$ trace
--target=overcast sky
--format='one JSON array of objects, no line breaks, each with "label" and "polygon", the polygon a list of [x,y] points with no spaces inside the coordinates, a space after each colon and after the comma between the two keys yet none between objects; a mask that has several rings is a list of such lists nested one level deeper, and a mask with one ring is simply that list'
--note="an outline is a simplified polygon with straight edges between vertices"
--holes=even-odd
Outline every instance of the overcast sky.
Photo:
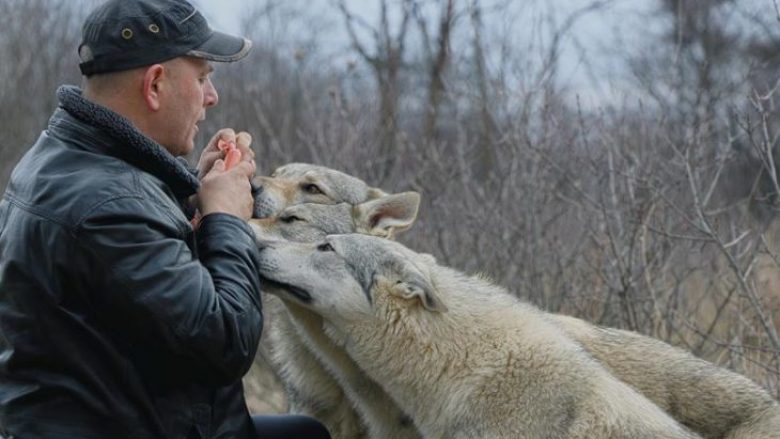
[{"label": "overcast sky", "polygon": [[[620,68],[617,64],[619,60],[611,58],[606,52],[617,44],[615,35],[619,35],[620,44],[632,44],[632,40],[640,36],[635,30],[643,24],[640,17],[656,5],[655,0],[615,0],[611,7],[598,13],[584,16],[571,31],[576,39],[570,39],[564,46],[561,68],[561,79],[570,83],[581,92],[610,93],[604,90],[597,90],[600,86],[593,81],[593,74],[600,77],[615,71]],[[215,29],[226,32],[237,31],[242,14],[250,5],[266,3],[259,0],[193,0]],[[547,13],[548,5],[552,5],[562,22],[569,14],[591,3],[595,0],[537,0],[536,4],[540,14]],[[347,0],[353,12],[364,17],[370,22],[376,22],[378,0]],[[326,11],[331,10],[330,0],[309,0],[313,8],[319,8]],[[341,32],[332,32],[340,35],[326,35],[344,47],[347,47],[346,35]],[[583,68],[585,60],[597,66],[599,71],[591,74]],[[531,37],[517,34],[518,44],[524,44],[523,40]],[[524,19],[533,20],[539,17],[527,12]],[[535,1],[523,0],[523,9]],[[335,22],[340,23],[335,11],[333,17]],[[611,78],[610,83],[615,84],[615,78]]]},{"label": "overcast sky", "polygon": [[[649,36],[659,30],[650,28],[662,22],[649,19],[659,4],[659,0],[612,0],[608,7],[581,17],[570,30],[563,44],[559,74],[559,79],[569,84],[579,93],[593,97],[594,104],[603,99],[612,100],[619,91],[613,89],[621,84],[619,76],[625,72],[625,54],[634,51],[646,50],[648,42],[656,40]],[[592,3],[596,0],[483,0],[483,5],[503,1],[515,8],[520,24],[513,27],[512,34],[520,48],[539,35],[533,33],[536,24],[545,20],[550,11],[555,11],[557,26],[574,12]],[[227,32],[238,32],[242,14],[252,5],[265,5],[267,0],[193,0],[215,29]],[[332,6],[333,0],[309,0],[308,3],[300,1],[294,5],[305,5],[307,13],[315,12],[315,23],[331,21],[337,25],[317,34],[334,51],[348,52],[348,41],[339,16]],[[377,10],[378,0],[346,0],[351,10],[373,24],[377,21]],[[740,0],[739,5],[746,11],[765,14],[775,17],[774,0]],[[503,24],[489,21],[511,20],[505,16],[495,16],[486,19],[485,27],[498,26]],[[312,32],[310,28],[305,27],[292,33],[298,36]]]}]

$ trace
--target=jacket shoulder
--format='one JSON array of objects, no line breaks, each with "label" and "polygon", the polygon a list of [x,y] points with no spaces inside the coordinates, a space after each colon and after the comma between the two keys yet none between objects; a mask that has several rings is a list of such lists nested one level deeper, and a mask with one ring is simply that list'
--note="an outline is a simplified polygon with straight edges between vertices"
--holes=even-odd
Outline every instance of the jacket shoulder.
[{"label": "jacket shoulder", "polygon": [[80,148],[76,145],[59,139],[44,132],[15,168],[5,194],[10,202],[31,212],[70,227],[75,227],[90,211],[108,202],[124,198],[144,200],[167,209],[177,209],[175,202],[160,180],[115,157]]}]

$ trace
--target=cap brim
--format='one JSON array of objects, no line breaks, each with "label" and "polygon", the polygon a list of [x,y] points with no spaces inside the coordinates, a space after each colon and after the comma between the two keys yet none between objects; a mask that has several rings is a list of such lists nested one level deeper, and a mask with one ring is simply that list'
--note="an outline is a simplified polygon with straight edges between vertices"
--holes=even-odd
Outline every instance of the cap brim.
[{"label": "cap brim", "polygon": [[217,62],[232,62],[237,61],[245,57],[250,51],[252,46],[252,42],[245,38],[238,37],[215,31],[203,44],[187,52],[188,56],[195,57]]}]

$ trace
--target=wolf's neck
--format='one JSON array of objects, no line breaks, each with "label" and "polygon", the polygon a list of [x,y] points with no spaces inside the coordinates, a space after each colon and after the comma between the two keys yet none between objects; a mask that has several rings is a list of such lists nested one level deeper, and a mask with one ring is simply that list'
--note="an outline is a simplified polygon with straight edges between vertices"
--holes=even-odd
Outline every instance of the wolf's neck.
[{"label": "wolf's neck", "polygon": [[[345,345],[351,357],[377,382],[381,383],[385,389],[407,413],[448,413],[445,407],[463,407],[472,383],[464,382],[469,380],[468,370],[472,370],[474,358],[467,350],[468,346],[462,341],[474,336],[466,333],[478,327],[465,322],[458,328],[447,328],[452,323],[443,318],[433,334],[412,326],[410,322],[403,323],[408,316],[391,316],[383,325],[377,325],[376,321],[354,328],[347,339]],[[453,394],[452,387],[456,382],[460,393]],[[448,334],[444,338],[439,334]]]}]

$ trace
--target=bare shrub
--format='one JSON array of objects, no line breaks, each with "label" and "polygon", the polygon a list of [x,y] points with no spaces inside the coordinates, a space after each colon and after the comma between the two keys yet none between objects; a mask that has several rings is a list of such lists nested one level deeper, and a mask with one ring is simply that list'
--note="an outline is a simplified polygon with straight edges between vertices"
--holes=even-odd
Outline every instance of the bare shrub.
[{"label": "bare shrub", "polygon": [[[267,0],[246,8],[244,30],[255,42],[255,51],[240,64],[220,66],[215,74],[221,105],[211,111],[204,134],[226,125],[251,132],[262,173],[291,161],[313,162],[343,170],[392,191],[417,190],[424,196],[417,224],[400,239],[417,250],[434,254],[442,263],[470,272],[483,272],[518,295],[550,311],[571,314],[604,325],[630,329],[665,340],[746,375],[780,396],[780,247],[778,242],[777,101],[778,34],[766,19],[739,2],[659,2],[658,14],[642,18],[660,25],[661,34],[647,36],[648,48],[633,48],[624,56],[633,73],[629,95],[596,108],[583,104],[562,73],[562,54],[572,46],[579,21],[604,12],[618,0],[585,2],[581,8],[563,13],[548,3],[475,0],[377,1],[378,17],[360,17],[348,1],[314,2]],[[1,89],[0,124],[5,139],[0,154],[2,183],[21,152],[38,135],[53,107],[56,84],[77,81],[75,52],[80,16],[67,2],[50,0],[0,0],[0,55],[15,62],[0,66],[11,87]],[[258,369],[246,379],[254,410],[286,410],[273,379]],[[25,25],[33,19],[46,23],[37,39],[47,50],[31,59]],[[737,18],[753,26],[730,26]]]}]

